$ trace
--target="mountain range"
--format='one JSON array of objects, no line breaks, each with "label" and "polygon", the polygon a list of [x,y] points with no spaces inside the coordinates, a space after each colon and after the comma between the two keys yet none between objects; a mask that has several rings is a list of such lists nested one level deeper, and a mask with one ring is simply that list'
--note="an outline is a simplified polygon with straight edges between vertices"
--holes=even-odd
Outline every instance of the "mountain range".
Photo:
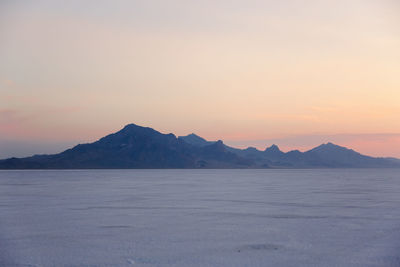
[{"label": "mountain range", "polygon": [[173,134],[163,134],[151,128],[143,127],[133,124],[128,124],[118,132],[108,135],[92,143],[81,144],[57,154],[47,155],[36,155],[24,158],[12,158],[0,160],[0,169],[103,169],[108,168],[113,169],[146,168],[151,169],[174,168],[400,168],[400,160],[393,158],[377,158],[364,155],[350,149],[330,143],[324,144],[305,152],[295,151],[283,152],[275,144],[262,151],[252,147],[241,149],[231,147],[224,144],[221,140],[215,141],[208,141],[195,134],[177,137]]}]

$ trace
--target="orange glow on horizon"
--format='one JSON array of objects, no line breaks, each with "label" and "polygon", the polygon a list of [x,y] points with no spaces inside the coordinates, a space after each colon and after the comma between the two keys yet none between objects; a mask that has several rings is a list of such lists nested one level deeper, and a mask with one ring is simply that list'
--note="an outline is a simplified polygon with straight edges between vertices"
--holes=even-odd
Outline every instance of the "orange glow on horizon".
[{"label": "orange glow on horizon", "polygon": [[[130,123],[151,127],[164,133],[185,135],[193,132],[208,139],[219,139],[242,146],[253,145],[263,149],[267,145],[254,140],[282,140],[281,146],[283,150],[296,149],[304,150],[328,141],[352,148],[366,154],[400,156],[398,137],[386,138],[381,135],[377,140],[365,136],[383,133],[400,133],[400,34],[399,5],[390,0],[374,1],[291,1],[290,5],[276,1],[213,1],[185,2],[172,0],[175,5],[159,1],[123,1],[103,2],[94,9],[88,4],[72,1],[62,4],[45,0],[38,3],[21,3],[6,1],[0,2],[0,59],[0,140],[21,140],[36,142],[47,140],[89,142],[115,131]],[[359,138],[335,138],[335,134],[353,136],[359,134]],[[310,136],[306,141],[298,136]]]}]

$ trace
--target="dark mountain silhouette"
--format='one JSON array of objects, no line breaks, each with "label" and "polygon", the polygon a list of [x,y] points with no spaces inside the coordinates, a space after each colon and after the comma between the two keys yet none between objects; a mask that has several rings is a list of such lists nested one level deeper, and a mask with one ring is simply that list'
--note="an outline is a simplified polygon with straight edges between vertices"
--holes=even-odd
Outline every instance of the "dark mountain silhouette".
[{"label": "dark mountain silhouette", "polygon": [[[353,150],[337,145],[330,143],[326,143],[305,152],[301,152],[298,150],[293,150],[285,153],[280,150],[278,146],[274,144],[262,151],[259,150],[253,147],[249,147],[245,149],[240,149],[226,146],[227,151],[234,153],[242,158],[249,159],[252,163],[252,167],[259,168],[347,168],[371,168],[400,167],[400,160],[393,158],[376,158],[363,155]],[[201,143],[188,141],[194,145],[203,145],[210,141],[208,141],[196,135],[195,136],[201,139]],[[194,135],[194,133],[185,137],[181,137],[184,141],[186,137]]]},{"label": "dark mountain silhouette", "polygon": [[119,131],[104,137],[93,143],[81,144],[58,154],[48,155],[36,155],[31,157],[0,160],[0,169],[62,169],[85,168],[324,168],[357,167],[361,168],[370,167],[400,167],[400,160],[392,158],[375,158],[363,155],[350,149],[329,143],[324,144],[305,152],[296,150],[284,153],[275,144],[262,151],[252,147],[245,149],[239,149],[227,146],[221,141],[208,141],[194,134],[177,138],[174,134],[163,134],[153,129],[133,124],[129,124]]},{"label": "dark mountain silhouette", "polygon": [[273,145],[265,149],[264,153],[267,155],[274,156],[278,157],[284,154],[279,148],[277,145],[273,144]]},{"label": "dark mountain silhouette", "polygon": [[37,155],[32,157],[22,158],[12,158],[0,161],[0,168],[5,169],[18,169],[45,168],[43,169],[72,168],[201,168],[248,168],[252,163],[226,150],[225,147],[221,141],[202,146],[195,146],[185,142],[172,134],[163,134],[150,128],[138,126],[134,124],[129,124],[119,131],[102,138],[95,142],[87,144],[80,144],[59,154],[51,155]]},{"label": "dark mountain silhouette", "polygon": [[328,144],[323,144],[304,153],[305,161],[309,164],[318,164],[319,166],[334,167],[338,166],[343,167],[377,167],[390,166],[391,162],[386,159],[382,158],[375,158],[363,155],[351,149],[349,149],[330,143],[326,143]]}]

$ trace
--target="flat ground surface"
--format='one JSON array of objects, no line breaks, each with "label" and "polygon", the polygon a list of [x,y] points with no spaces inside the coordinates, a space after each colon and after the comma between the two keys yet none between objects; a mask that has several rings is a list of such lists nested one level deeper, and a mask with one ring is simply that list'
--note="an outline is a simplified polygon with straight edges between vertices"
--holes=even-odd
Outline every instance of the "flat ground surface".
[{"label": "flat ground surface", "polygon": [[56,171],[0,171],[0,266],[297,266],[400,266],[400,170],[390,169],[336,169],[332,170],[90,170]]}]

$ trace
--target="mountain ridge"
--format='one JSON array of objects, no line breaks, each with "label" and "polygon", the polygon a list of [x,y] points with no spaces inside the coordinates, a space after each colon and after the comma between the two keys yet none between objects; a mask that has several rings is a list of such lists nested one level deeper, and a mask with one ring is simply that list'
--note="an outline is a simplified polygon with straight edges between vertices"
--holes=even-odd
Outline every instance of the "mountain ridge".
[{"label": "mountain ridge", "polygon": [[164,134],[149,127],[144,127],[134,124],[128,124],[120,130],[105,136],[92,143],[79,144],[58,154],[44,155],[38,155],[22,158],[11,158],[0,160],[0,169],[73,169],[142,168],[152,169],[175,168],[344,168],[365,168],[400,167],[400,160],[393,158],[376,158],[360,154],[354,150],[331,143],[322,144],[305,152],[294,150],[287,152],[283,152],[274,144],[262,151],[252,147],[240,149],[225,145],[222,140],[214,141],[209,141],[193,133],[186,136],[176,136],[172,133]]}]

